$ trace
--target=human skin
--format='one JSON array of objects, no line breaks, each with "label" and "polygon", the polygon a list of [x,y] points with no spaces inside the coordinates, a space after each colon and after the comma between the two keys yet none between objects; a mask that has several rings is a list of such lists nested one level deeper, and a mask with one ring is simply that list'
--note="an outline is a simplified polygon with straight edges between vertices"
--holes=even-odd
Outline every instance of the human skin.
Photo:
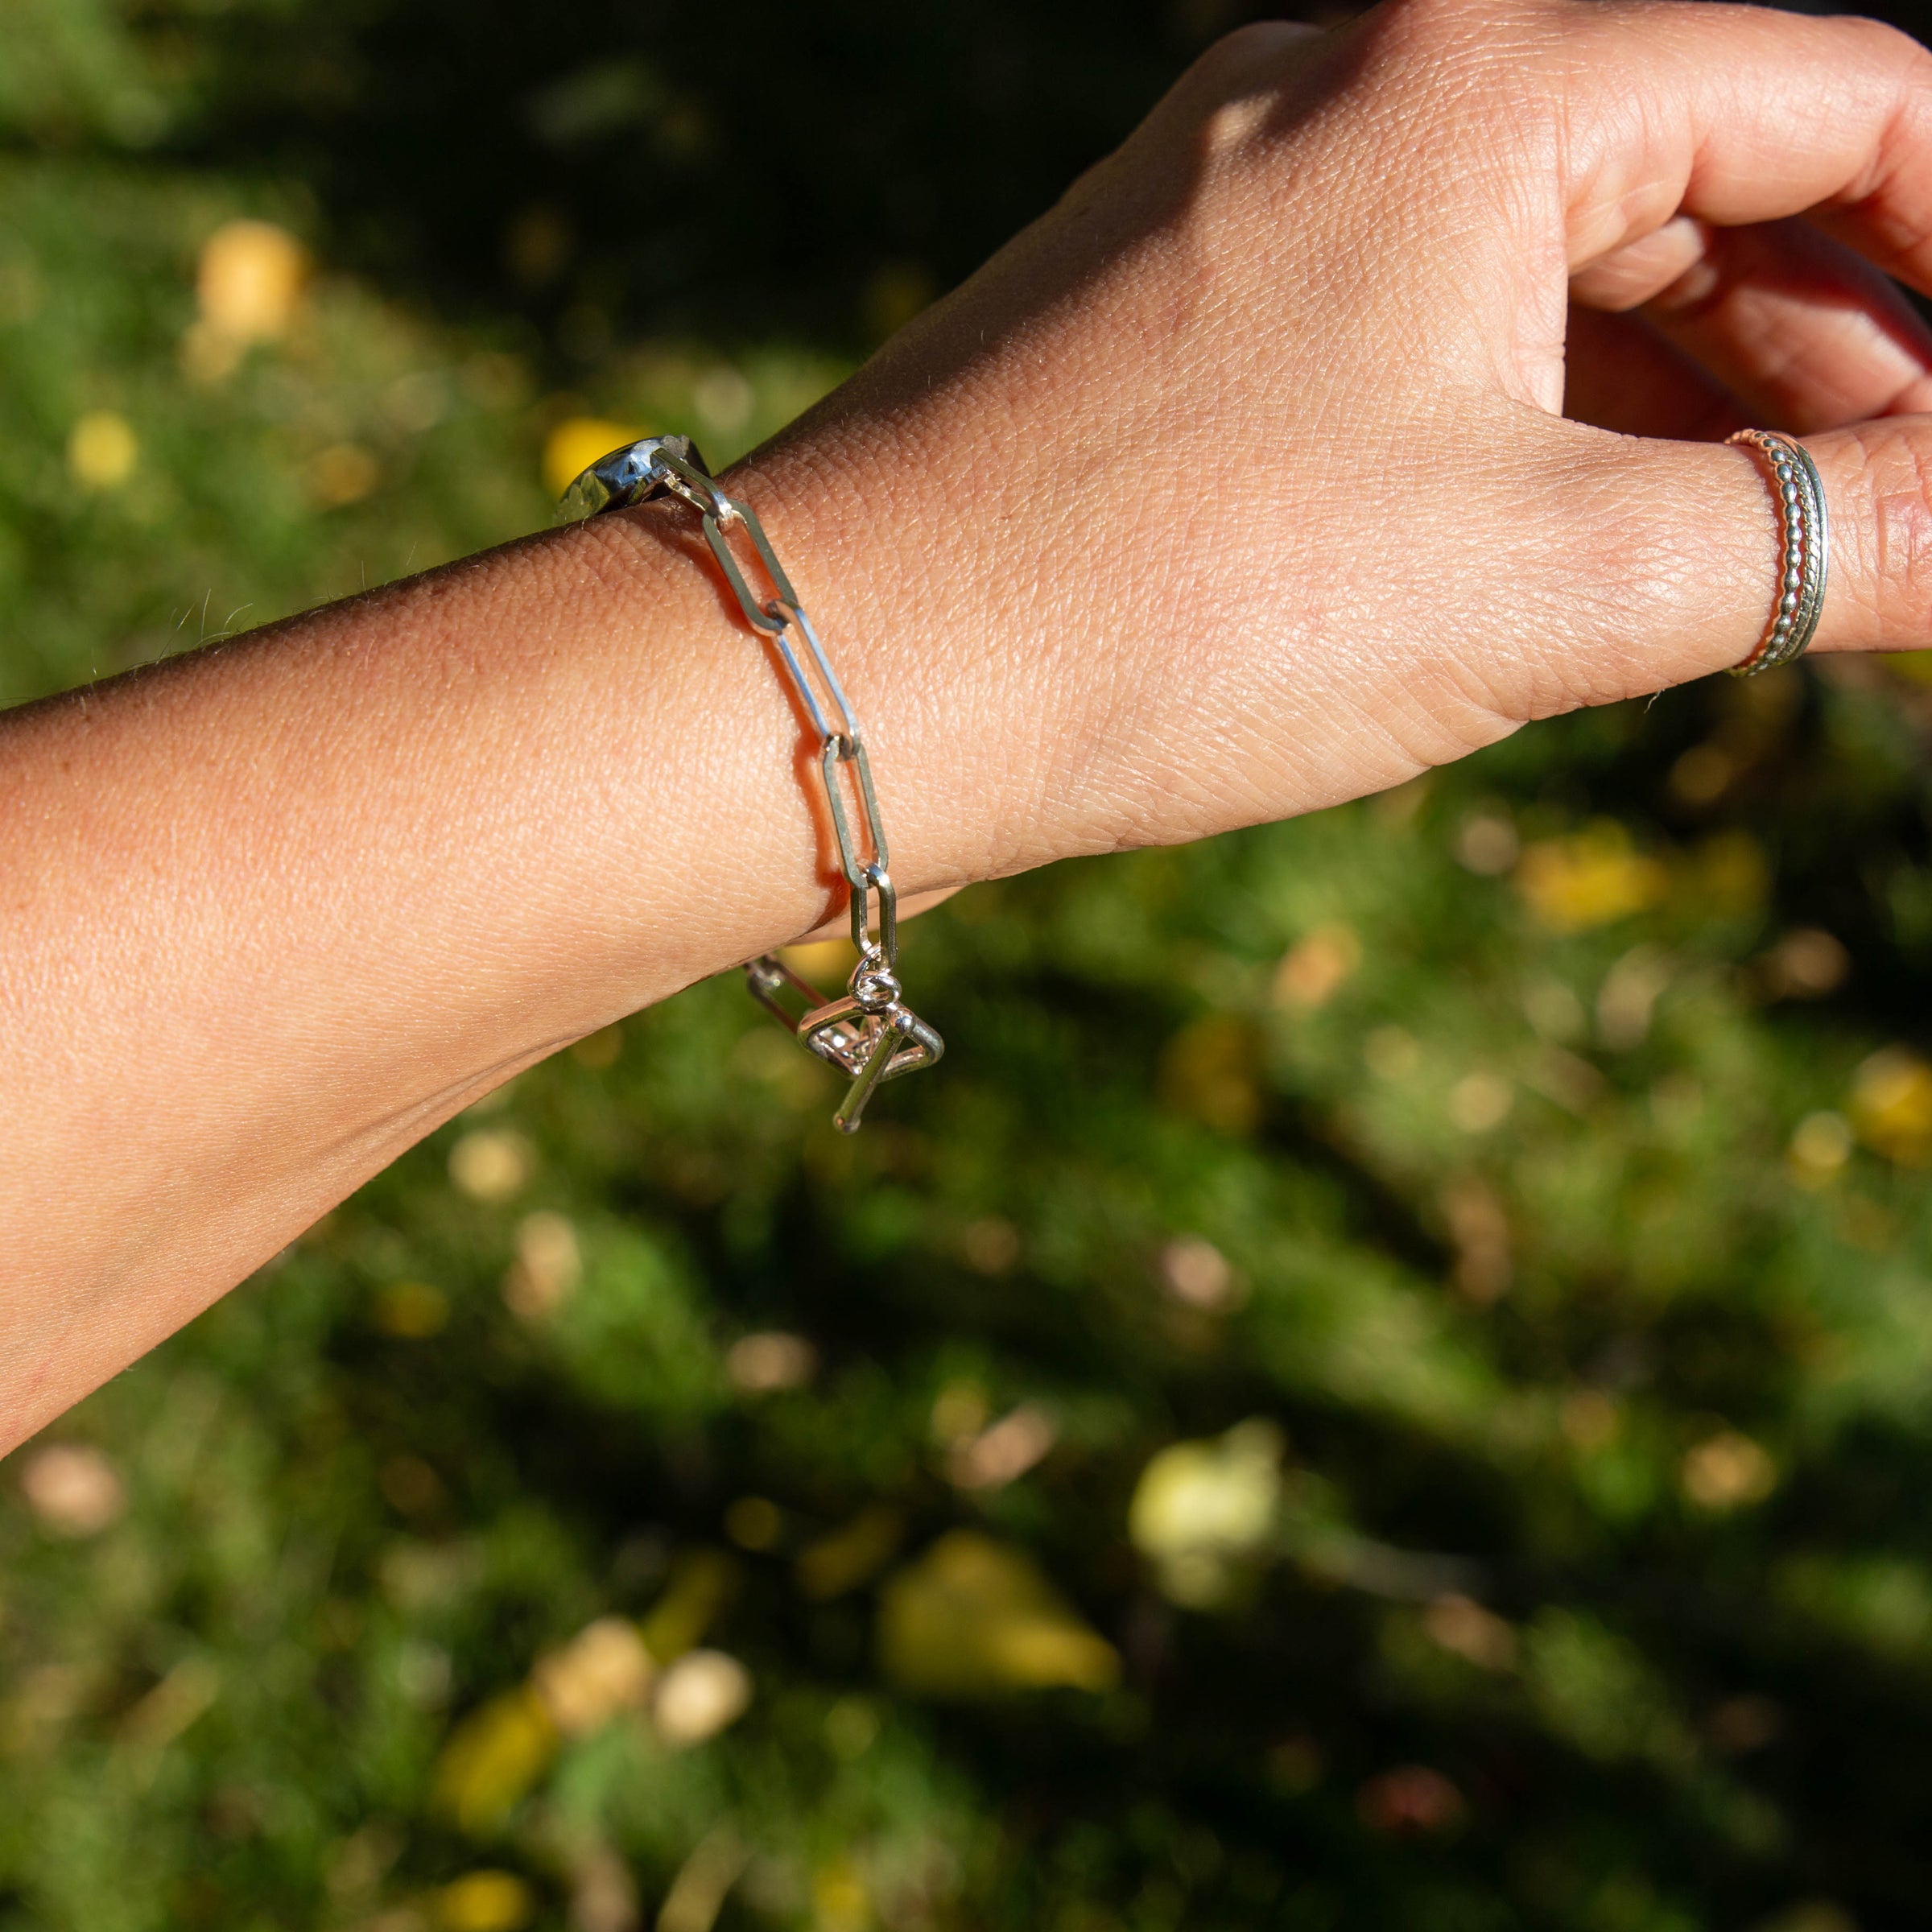
[{"label": "human skin", "polygon": [[[1257,27],[1212,49],[1133,138],[1025,235],[729,481],[759,510],[865,720],[901,893],[912,898],[1077,854],[1188,840],[1372,793],[1557,712],[1651,691],[1740,662],[1762,634],[1773,597],[1777,530],[1761,469],[1716,439],[1747,421],[1805,433],[1830,497],[1835,554],[1818,650],[1918,647],[1932,636],[1931,341],[1887,276],[1932,289],[1932,57],[1885,27],[1736,7],[1402,0],[1336,35]],[[559,1045],[836,916],[843,895],[813,793],[814,747],[676,505],[600,517],[0,720],[0,1451],[13,1445],[217,1298],[439,1121]]]}]

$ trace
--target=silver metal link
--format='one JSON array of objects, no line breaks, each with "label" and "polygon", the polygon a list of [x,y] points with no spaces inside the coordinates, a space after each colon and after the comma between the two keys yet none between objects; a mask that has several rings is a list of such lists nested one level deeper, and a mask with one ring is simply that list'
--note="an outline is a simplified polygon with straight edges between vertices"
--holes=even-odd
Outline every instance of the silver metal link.
[{"label": "silver metal link", "polygon": [[[688,439],[657,436],[613,452],[576,480],[564,498],[562,516],[597,514],[671,493],[699,513],[706,542],[749,625],[772,644],[820,748],[819,771],[849,899],[851,937],[859,956],[844,998],[827,1001],[775,956],[762,956],[745,967],[749,989],[812,1052],[845,1071],[851,1084],[833,1121],[843,1132],[856,1132],[869,1096],[881,1082],[936,1063],[945,1050],[938,1033],[903,1005],[898,976],[897,894],[889,871],[890,855],[862,733],[822,642],[751,506],[726,494]],[[741,530],[774,596],[760,600],[729,538]],[[804,1005],[795,1016],[782,1001],[786,994]],[[806,646],[803,658],[793,643],[795,631]],[[857,811],[848,811],[848,789]]]},{"label": "silver metal link", "polygon": [[[807,643],[815,664],[838,708],[847,745],[840,757],[849,758],[858,752],[860,734],[853,712],[811,618],[794,600],[788,600],[783,607],[797,623]],[[885,848],[879,836],[876,803],[871,803],[869,777],[865,780],[876,849],[882,854]]]},{"label": "silver metal link", "polygon": [[889,966],[896,968],[898,949],[896,890],[882,862],[867,867],[868,879],[879,896],[879,927],[881,947]]}]

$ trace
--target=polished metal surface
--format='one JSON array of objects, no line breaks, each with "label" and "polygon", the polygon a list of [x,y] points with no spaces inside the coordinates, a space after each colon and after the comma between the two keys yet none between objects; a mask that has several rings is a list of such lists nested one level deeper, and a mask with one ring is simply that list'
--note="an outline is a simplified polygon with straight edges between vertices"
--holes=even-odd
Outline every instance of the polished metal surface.
[{"label": "polished metal surface", "polygon": [[[572,522],[671,494],[699,512],[706,542],[749,626],[773,643],[804,714],[820,743],[820,774],[849,896],[850,928],[859,957],[844,997],[829,1001],[779,959],[764,955],[745,968],[750,993],[813,1053],[845,1073],[851,1084],[833,1119],[842,1132],[856,1132],[872,1092],[883,1082],[935,1063],[945,1050],[939,1034],[903,1004],[897,975],[897,902],[885,833],[861,729],[824,645],[751,507],[724,492],[687,437],[645,438],[600,459],[573,482],[558,507],[558,522]],[[774,595],[762,601],[756,596],[730,538],[741,532]],[[804,657],[794,646],[793,633],[804,640]]]},{"label": "polished metal surface", "polygon": [[628,508],[665,492],[670,487],[662,464],[667,456],[695,463],[701,470],[704,460],[690,438],[675,436],[646,437],[608,453],[578,475],[559,501],[552,519],[559,525],[577,522],[604,512]]},{"label": "polished metal surface", "polygon": [[1766,460],[1778,510],[1781,535],[1780,555],[1773,613],[1764,635],[1752,654],[1732,674],[1748,676],[1793,662],[1808,647],[1816,632],[1823,610],[1829,569],[1829,521],[1822,480],[1809,453],[1794,439],[1777,432],[1746,428],[1727,440],[1753,448]]}]

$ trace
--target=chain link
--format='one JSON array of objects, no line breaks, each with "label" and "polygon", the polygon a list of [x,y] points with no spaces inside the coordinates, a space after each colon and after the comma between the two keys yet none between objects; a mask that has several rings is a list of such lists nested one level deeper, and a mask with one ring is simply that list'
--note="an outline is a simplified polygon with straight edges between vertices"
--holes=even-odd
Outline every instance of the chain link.
[{"label": "chain link", "polygon": [[[658,456],[670,489],[700,512],[705,539],[748,623],[773,642],[788,678],[821,745],[821,778],[849,893],[852,937],[862,963],[877,958],[889,975],[897,964],[896,894],[889,874],[889,852],[861,729],[822,642],[750,506],[729,497],[708,473],[685,459],[661,450]],[[761,604],[752,590],[727,534],[741,529],[777,595]],[[856,839],[839,771],[852,766],[864,844]],[[793,633],[800,636],[836,716],[836,729],[793,642]],[[880,903],[878,935],[872,937],[869,898],[875,891]]]},{"label": "chain link", "polygon": [[[572,496],[598,510],[621,508],[667,491],[699,512],[707,544],[749,626],[771,642],[820,746],[819,773],[849,895],[850,931],[858,957],[844,999],[826,1001],[782,961],[767,955],[745,968],[749,990],[814,1052],[849,1075],[849,1090],[833,1118],[842,1131],[855,1132],[870,1094],[881,1081],[935,1063],[944,1051],[941,1036],[903,1004],[898,975],[897,896],[869,759],[858,721],[821,640],[750,506],[727,494],[684,438],[651,438],[606,458],[572,486]],[[755,593],[731,538],[740,534],[774,594],[762,600]],[[786,1000],[804,1002],[803,1012],[790,1011]]]}]

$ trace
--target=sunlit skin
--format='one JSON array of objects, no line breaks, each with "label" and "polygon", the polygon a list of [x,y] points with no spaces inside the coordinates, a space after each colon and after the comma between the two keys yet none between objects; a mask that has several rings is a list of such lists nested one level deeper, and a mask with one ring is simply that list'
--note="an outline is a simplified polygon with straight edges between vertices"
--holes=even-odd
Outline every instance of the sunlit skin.
[{"label": "sunlit skin", "polygon": [[[1802,431],[1827,485],[1835,547],[1818,651],[1918,647],[1932,634],[1931,341],[1886,276],[1932,290],[1932,56],[1882,27],[1721,7],[1406,0],[1333,37],[1282,25],[1246,30],[1210,52],[1117,155],[804,421],[736,471],[836,654],[868,731],[902,892],[927,894],[1077,854],[1192,840],[1373,792],[1558,711],[1652,691],[1738,663],[1762,634],[1773,597],[1777,529],[1761,469],[1718,439],[1746,422]],[[441,1120],[558,1046],[836,915],[840,902],[800,723],[678,510],[650,508],[536,539],[0,720],[6,855],[0,946],[0,1448],[14,1444],[223,1293]]]}]

